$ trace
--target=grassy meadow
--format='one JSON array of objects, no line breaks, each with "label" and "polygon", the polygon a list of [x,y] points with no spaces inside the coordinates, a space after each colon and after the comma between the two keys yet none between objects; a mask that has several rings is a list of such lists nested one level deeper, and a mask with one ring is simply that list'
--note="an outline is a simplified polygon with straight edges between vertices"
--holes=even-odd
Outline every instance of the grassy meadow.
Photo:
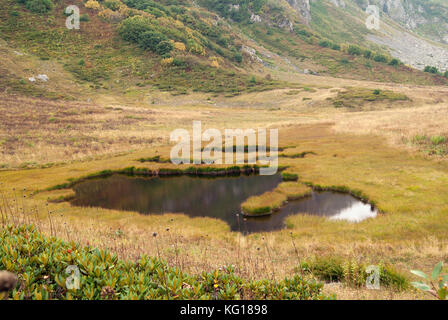
[{"label": "grassy meadow", "polygon": [[[2,152],[4,168],[0,171],[2,214],[14,216],[17,221],[33,222],[40,231],[66,240],[110,250],[123,259],[136,259],[142,254],[158,256],[170,265],[194,274],[234,265],[236,275],[257,280],[261,273],[277,280],[296,274],[298,266],[305,262],[310,263],[316,259],[338,259],[363,265],[383,264],[409,281],[413,278],[410,269],[429,270],[435,263],[447,258],[447,207],[448,165],[443,156],[428,155],[415,146],[404,142],[402,136],[414,137],[414,131],[406,125],[420,118],[422,127],[434,130],[446,108],[448,90],[441,88],[397,88],[392,85],[388,88],[410,97],[396,109],[382,107],[383,101],[357,102],[370,111],[355,111],[335,107],[325,98],[336,97],[346,88],[325,88],[314,86],[316,93],[305,91],[292,95],[286,89],[232,98],[219,98],[209,105],[207,96],[195,95],[196,102],[188,106],[179,98],[179,106],[143,104],[131,99],[126,103],[121,98],[121,110],[116,110],[117,104],[109,104],[99,96],[94,100],[96,107],[84,113],[81,105],[75,115],[67,113],[75,102],[64,103],[55,108],[54,117],[65,121],[43,121],[42,135],[27,134],[7,145],[14,157]],[[304,157],[279,157],[279,165],[287,167],[286,173],[298,175],[298,181],[281,183],[275,193],[282,199],[299,196],[307,190],[302,184],[345,189],[364,195],[378,207],[381,213],[378,217],[355,224],[299,214],[287,218],[286,230],[245,236],[230,230],[224,221],[207,218],[192,218],[179,214],[167,214],[160,216],[144,216],[137,213],[95,208],[77,208],[64,201],[72,195],[71,189],[45,191],[57,185],[105,170],[117,170],[129,167],[153,169],[176,167],[170,163],[142,162],[138,159],[155,157],[169,158],[170,145],[167,139],[170,130],[179,127],[189,129],[193,120],[203,120],[203,125],[216,128],[265,126],[279,128],[279,139],[283,154],[294,155],[308,152]],[[426,297],[408,287],[387,286],[378,291],[367,290],[349,282],[324,285],[324,293],[336,293],[339,298],[392,299]],[[90,145],[65,144],[59,156],[54,141],[70,134],[63,129],[70,125],[81,133],[109,143],[106,148],[93,149]],[[33,104],[27,104],[36,115],[32,117],[15,113],[16,121],[28,125],[28,133],[33,132],[33,118],[45,116],[46,108],[35,109]],[[138,135],[142,138],[132,151],[123,137]],[[276,109],[263,102],[269,96],[276,97],[279,104]],[[8,132],[20,136],[23,126],[8,126]],[[50,109],[55,102],[42,100],[42,105]],[[125,121],[112,121],[118,112]],[[111,130],[94,130],[107,124]],[[47,153],[55,161],[51,163],[43,156]],[[147,134],[154,138],[149,142],[142,139]],[[314,105],[303,98],[312,95]],[[383,127],[371,118],[383,119]],[[263,201],[271,205],[275,202],[269,197]],[[398,124],[395,118],[410,119]],[[439,125],[438,136],[446,132]],[[29,143],[24,145],[22,137],[28,137]],[[158,233],[157,242],[151,235]],[[430,137],[436,131],[428,131]],[[311,273],[308,277],[319,278]],[[417,106],[422,101],[427,105]]]}]

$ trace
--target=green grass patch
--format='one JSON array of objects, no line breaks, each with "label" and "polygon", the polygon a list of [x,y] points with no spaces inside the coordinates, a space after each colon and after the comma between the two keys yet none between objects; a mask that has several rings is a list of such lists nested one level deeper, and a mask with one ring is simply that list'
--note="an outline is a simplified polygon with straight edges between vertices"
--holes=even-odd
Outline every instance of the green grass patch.
[{"label": "green grass patch", "polygon": [[294,173],[282,172],[282,177],[283,181],[297,181],[298,179],[298,175]]},{"label": "green grass patch", "polygon": [[[312,260],[303,262],[297,269],[313,275],[322,281],[329,282],[341,282],[351,287],[360,288],[366,286],[367,280],[372,273],[367,272],[370,265],[351,260],[347,261],[337,257],[319,257]],[[380,263],[374,266],[378,267],[379,275],[379,282],[380,286],[390,287],[400,291],[406,290],[410,287],[410,283],[407,277],[390,266]]]},{"label": "green grass patch", "polygon": [[344,107],[353,108],[361,106],[367,102],[402,101],[406,101],[410,99],[406,95],[388,90],[373,89],[361,88],[350,87],[343,91],[339,92],[337,96],[333,100],[333,105],[336,107]]},{"label": "green grass patch", "polygon": [[405,142],[409,141],[411,145],[415,146],[422,152],[429,155],[444,156],[448,155],[448,141],[447,137],[442,135],[438,135],[430,136],[422,134],[418,134],[409,139],[405,139]]}]

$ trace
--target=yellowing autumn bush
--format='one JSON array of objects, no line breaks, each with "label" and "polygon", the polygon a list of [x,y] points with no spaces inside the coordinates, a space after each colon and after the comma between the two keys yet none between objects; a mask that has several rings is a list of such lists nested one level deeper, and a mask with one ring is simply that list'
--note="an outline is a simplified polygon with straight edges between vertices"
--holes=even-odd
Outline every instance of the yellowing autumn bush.
[{"label": "yellowing autumn bush", "polygon": [[173,44],[175,49],[179,51],[186,51],[186,47],[184,43],[180,42],[174,42],[174,44]]},{"label": "yellowing autumn bush", "polygon": [[161,64],[164,66],[171,65],[173,63],[174,59],[172,58],[165,58],[161,60]]},{"label": "yellowing autumn bush", "polygon": [[83,5],[87,8],[95,10],[100,10],[101,6],[98,1],[94,0],[89,0]]}]

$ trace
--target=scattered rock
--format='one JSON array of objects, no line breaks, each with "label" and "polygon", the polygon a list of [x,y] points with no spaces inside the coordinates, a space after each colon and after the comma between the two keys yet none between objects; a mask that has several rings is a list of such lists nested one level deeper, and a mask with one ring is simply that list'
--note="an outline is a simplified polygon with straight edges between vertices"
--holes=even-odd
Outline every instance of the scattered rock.
[{"label": "scattered rock", "polygon": [[38,80],[45,82],[46,82],[50,79],[49,78],[46,74],[38,74],[40,75],[30,77],[27,79],[31,82],[36,82]]},{"label": "scattered rock", "polygon": [[250,21],[253,23],[260,23],[262,21],[260,16],[258,15],[252,14],[250,18]]},{"label": "scattered rock", "polygon": [[248,55],[251,61],[253,62],[264,63],[264,61],[259,57],[258,56],[255,49],[245,45],[243,45],[242,48],[242,52]]},{"label": "scattered rock", "polygon": [[6,271],[0,271],[0,292],[7,292],[15,288],[16,285],[18,280],[17,277],[17,276],[10,272]]},{"label": "scattered rock", "polygon": [[42,81],[47,82],[49,79],[49,77],[45,74],[39,74],[36,78]]},{"label": "scattered rock", "polygon": [[276,23],[279,28],[289,29],[290,32],[292,32],[294,31],[294,27],[292,22],[287,18],[286,17],[282,17]]}]

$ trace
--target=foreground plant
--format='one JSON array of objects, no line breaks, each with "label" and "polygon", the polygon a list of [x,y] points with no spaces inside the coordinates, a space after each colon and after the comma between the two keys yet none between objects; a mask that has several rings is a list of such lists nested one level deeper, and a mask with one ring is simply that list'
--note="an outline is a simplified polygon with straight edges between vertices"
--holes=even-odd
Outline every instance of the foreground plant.
[{"label": "foreground plant", "polygon": [[424,272],[417,270],[411,270],[411,274],[412,273],[426,280],[426,282],[411,282],[412,286],[429,294],[430,294],[436,298],[442,300],[448,300],[448,274],[442,275],[443,267],[443,262],[439,262],[433,269],[430,279]]},{"label": "foreground plant", "polygon": [[306,280],[299,276],[277,282],[269,280],[254,281],[238,277],[235,273],[233,266],[211,272],[203,272],[199,275],[190,275],[177,268],[169,267],[164,261],[144,256],[134,262],[120,259],[115,255],[89,246],[85,247],[73,242],[66,242],[54,237],[48,237],[39,232],[34,226],[7,226],[0,229],[0,270],[4,269],[17,275],[18,281],[5,287],[8,298],[17,299],[134,299],[221,299],[225,300],[238,299],[329,299],[322,292],[323,284]]}]

